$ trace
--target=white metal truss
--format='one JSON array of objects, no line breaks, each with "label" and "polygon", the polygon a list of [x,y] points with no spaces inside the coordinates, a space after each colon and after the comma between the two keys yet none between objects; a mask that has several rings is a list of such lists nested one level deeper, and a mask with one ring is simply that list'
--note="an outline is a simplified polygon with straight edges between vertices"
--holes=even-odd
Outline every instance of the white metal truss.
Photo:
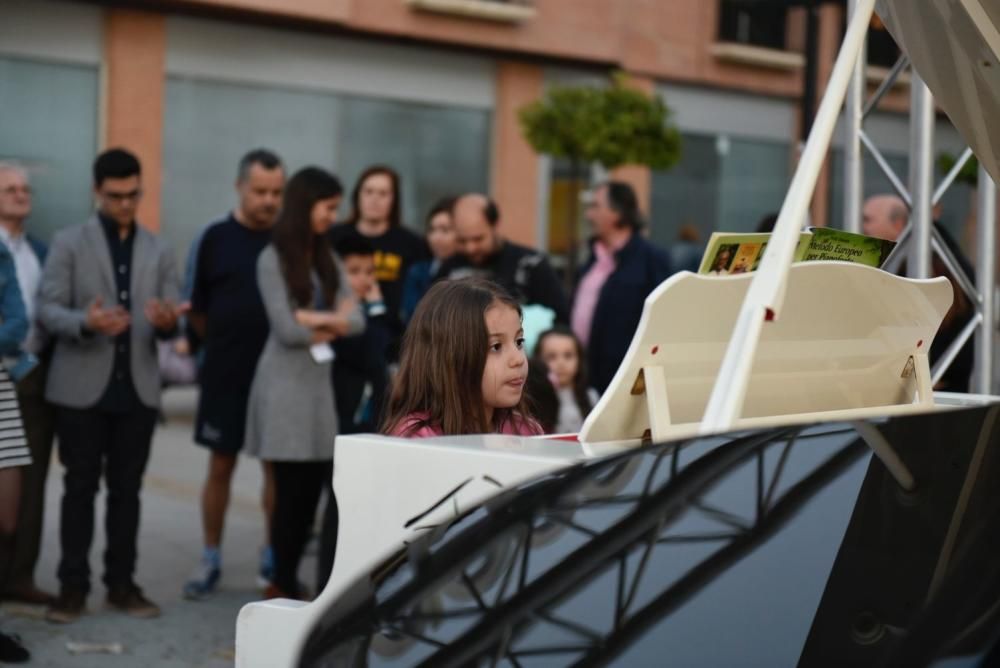
[{"label": "white metal truss", "polygon": [[[865,47],[863,42],[848,85],[844,115],[845,122],[844,175],[845,191],[844,230],[860,233],[863,192],[863,174],[862,147],[870,154],[895,191],[910,209],[909,223],[898,241],[898,246],[886,264],[886,270],[895,271],[906,258],[908,276],[920,278],[930,277],[932,252],[938,256],[975,308],[975,313],[966,326],[936,363],[932,371],[932,379],[935,383],[941,378],[968,340],[975,334],[976,359],[971,386],[975,393],[988,394],[993,392],[994,336],[997,326],[994,303],[995,261],[996,188],[992,179],[983,167],[979,167],[977,201],[977,250],[975,283],[965,273],[949,247],[934,228],[932,211],[973,154],[971,148],[966,149],[949,172],[937,186],[933,185],[935,107],[932,95],[915,71],[911,75],[910,142],[908,187],[895,172],[864,128],[864,122],[909,64],[907,57],[902,54],[870,98],[866,102]],[[857,12],[860,0],[848,0],[848,20]]]},{"label": "white metal truss", "polygon": [[[780,318],[790,266],[821,166],[827,157],[834,126],[853,85],[852,103],[848,111],[849,141],[846,179],[853,202],[848,202],[848,216],[860,216],[861,180],[856,170],[861,169],[859,141],[870,151],[911,211],[911,221],[900,238],[895,255],[886,262],[890,271],[909,252],[908,271],[919,278],[930,274],[931,250],[940,258],[975,307],[975,314],[932,369],[932,380],[939,380],[964,344],[976,333],[979,342],[973,387],[978,393],[989,394],[992,386],[994,315],[994,205],[980,206],[977,284],[985,287],[985,296],[978,291],[931,223],[934,192],[945,192],[945,183],[932,190],[934,101],[920,77],[913,75],[911,114],[911,168],[909,188],[895,175],[861,126],[866,111],[870,113],[907,63],[898,62],[873,99],[859,109],[864,91],[864,78],[857,73],[866,38],[876,0],[851,0],[847,29],[821,102],[759,269],[755,273],[740,310],[700,425],[701,433],[717,433],[731,429],[741,412],[764,323]],[[985,29],[973,18],[970,7],[981,7],[976,0],[962,0],[964,14],[954,15],[955,4],[945,0],[923,0],[922,4],[903,0],[878,0],[880,7],[897,24],[903,21],[914,34],[911,49],[927,48],[926,34],[938,28],[920,22],[925,18],[952,21],[954,17],[969,19],[958,26],[969,39],[985,39],[990,56],[971,60],[959,45],[956,53],[967,70],[953,82],[940,78],[954,75],[950,71],[943,75],[928,67],[937,88],[950,91],[954,99],[944,96],[943,103],[950,107],[988,172],[1000,179],[1000,159],[989,130],[989,121],[979,110],[993,111],[993,96],[981,98],[980,89],[995,90],[1000,54],[1000,35],[990,21],[1000,25],[1000,18],[989,15]],[[984,172],[980,172],[980,193],[983,200],[996,196],[994,186]],[[927,51],[912,51],[927,66]],[[974,114],[965,113],[961,103],[975,105]],[[860,223],[855,217],[849,225],[857,229]]]}]

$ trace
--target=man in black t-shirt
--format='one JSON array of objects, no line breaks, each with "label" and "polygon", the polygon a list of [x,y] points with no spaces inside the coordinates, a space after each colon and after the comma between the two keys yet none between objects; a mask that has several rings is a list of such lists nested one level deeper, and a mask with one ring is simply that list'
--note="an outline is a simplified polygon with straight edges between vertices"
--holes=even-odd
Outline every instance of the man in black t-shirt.
[{"label": "man in black t-shirt", "polygon": [[[269,151],[258,149],[245,155],[239,165],[236,187],[240,205],[225,218],[208,226],[196,243],[189,323],[202,340],[202,362],[199,373],[200,391],[194,438],[196,442],[210,449],[209,469],[202,494],[204,549],[201,562],[184,589],[184,596],[195,601],[213,593],[221,576],[220,545],[232,478],[243,442],[250,388],[258,359],[269,335],[269,322],[257,287],[256,268],[258,255],[270,243],[271,232],[280,208],[285,176],[280,159]],[[263,503],[267,524],[271,514],[273,484],[269,466],[265,461]],[[265,547],[261,565],[261,578],[268,579],[272,560],[269,547]]]},{"label": "man in black t-shirt", "polygon": [[567,324],[569,312],[567,296],[546,255],[540,252],[504,239],[497,230],[500,217],[498,206],[485,195],[475,193],[463,195],[456,200],[452,212],[460,252],[444,263],[438,273],[437,278],[457,279],[469,276],[480,276],[494,281],[503,287],[522,304],[537,304],[553,310],[556,323]]}]

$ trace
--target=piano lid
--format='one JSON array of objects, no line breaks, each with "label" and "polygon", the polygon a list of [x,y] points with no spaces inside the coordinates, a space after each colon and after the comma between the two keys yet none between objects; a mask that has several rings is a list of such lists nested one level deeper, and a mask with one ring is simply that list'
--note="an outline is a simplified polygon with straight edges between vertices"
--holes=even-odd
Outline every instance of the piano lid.
[{"label": "piano lid", "polygon": [[993,0],[877,0],[876,9],[889,31],[960,133],[973,150],[980,162],[996,182],[1000,182],[1000,127],[995,120],[1000,117],[1000,4]]}]

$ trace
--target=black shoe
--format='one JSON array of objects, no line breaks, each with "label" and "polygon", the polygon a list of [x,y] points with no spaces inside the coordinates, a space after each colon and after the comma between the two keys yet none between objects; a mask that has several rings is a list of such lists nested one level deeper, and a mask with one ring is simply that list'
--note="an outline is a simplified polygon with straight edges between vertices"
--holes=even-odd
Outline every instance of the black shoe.
[{"label": "black shoe", "polygon": [[21,643],[21,639],[17,635],[7,634],[0,632],[0,663],[24,663],[30,661],[30,654]]},{"label": "black shoe", "polygon": [[147,599],[140,588],[134,584],[110,589],[107,596],[107,602],[109,606],[136,618],[146,619],[158,617],[161,613],[159,606]]},{"label": "black shoe", "polygon": [[2,600],[32,605],[41,605],[48,606],[53,604],[57,600],[55,596],[40,589],[32,583],[21,586],[7,589],[0,597]]},{"label": "black shoe", "polygon": [[61,590],[55,602],[51,604],[47,611],[45,616],[46,620],[50,622],[63,624],[75,622],[85,611],[86,593],[81,591],[65,589]]}]

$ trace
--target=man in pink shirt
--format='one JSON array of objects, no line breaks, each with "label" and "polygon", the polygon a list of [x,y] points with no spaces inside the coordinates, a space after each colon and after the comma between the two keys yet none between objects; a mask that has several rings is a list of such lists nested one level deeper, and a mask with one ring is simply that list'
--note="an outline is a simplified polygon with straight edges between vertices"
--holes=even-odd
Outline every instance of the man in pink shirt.
[{"label": "man in pink shirt", "polygon": [[586,210],[586,216],[594,234],[591,245],[592,255],[580,272],[571,315],[572,328],[587,349],[590,379],[594,388],[601,392],[606,389],[625,355],[640,319],[645,297],[670,275],[669,259],[665,251],[651,244],[641,233],[643,222],[635,193],[627,183],[616,181],[609,181],[595,186]]}]

